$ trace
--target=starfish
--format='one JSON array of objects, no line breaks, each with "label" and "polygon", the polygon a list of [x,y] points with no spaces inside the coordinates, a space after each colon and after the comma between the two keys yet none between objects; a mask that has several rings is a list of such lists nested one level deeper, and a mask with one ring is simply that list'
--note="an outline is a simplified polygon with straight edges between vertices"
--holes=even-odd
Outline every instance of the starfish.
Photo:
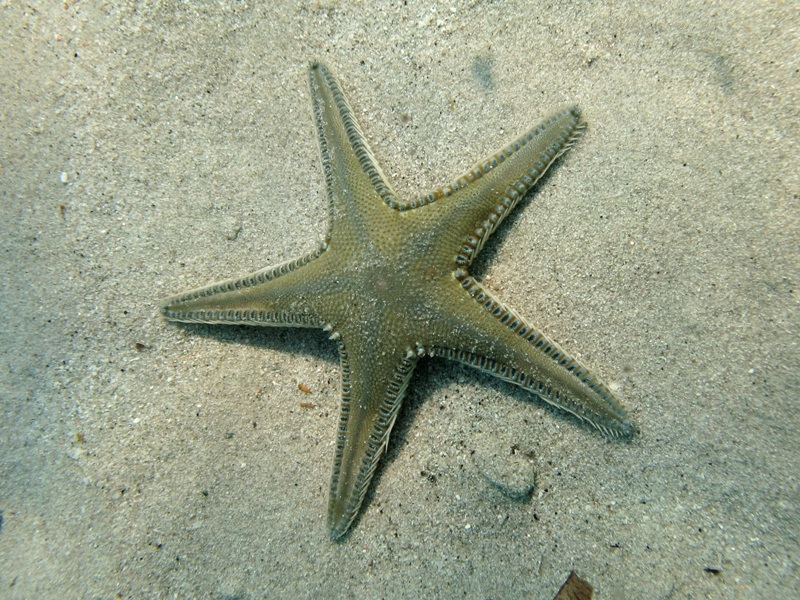
[{"label": "starfish", "polygon": [[328,523],[333,540],[343,537],[357,516],[396,419],[410,379],[419,358],[426,355],[456,360],[512,383],[591,424],[608,437],[630,437],[634,428],[609,388],[589,370],[472,278],[468,269],[485,242],[555,160],[576,143],[585,127],[576,106],[557,112],[444,187],[412,200],[400,200],[378,165],[336,80],[323,64],[311,64],[309,81],[329,208],[329,229],[316,251],[285,263],[168,298],[162,305],[163,316],[172,321],[216,324],[220,323],[278,327],[313,327],[325,329],[338,344],[341,369],[341,400],[328,508]]}]

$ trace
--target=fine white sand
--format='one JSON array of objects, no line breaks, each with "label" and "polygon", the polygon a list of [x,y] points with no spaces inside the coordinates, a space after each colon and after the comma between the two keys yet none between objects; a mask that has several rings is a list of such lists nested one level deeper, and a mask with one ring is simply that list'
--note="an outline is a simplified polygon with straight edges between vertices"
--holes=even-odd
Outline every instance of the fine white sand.
[{"label": "fine white sand", "polygon": [[[0,313],[0,598],[128,598],[393,597],[551,598],[572,569],[594,585],[597,598],[790,598],[799,587],[798,358],[800,68],[797,13],[791,2],[668,3],[670,8],[636,8],[635,3],[456,0],[452,3],[288,2],[160,2],[142,5],[64,0],[0,5]],[[589,125],[587,134],[489,243],[475,270],[487,286],[613,384],[640,431],[631,442],[613,442],[510,385],[442,360],[421,361],[381,469],[355,530],[342,544],[329,541],[325,517],[339,397],[339,368],[334,345],[319,331],[169,325],[158,313],[158,302],[170,294],[286,260],[312,249],[325,230],[326,208],[306,80],[311,60],[324,60],[337,75],[385,172],[405,198],[445,183],[558,107],[577,101]],[[529,500],[511,500],[485,476],[511,486],[536,480]]]}]

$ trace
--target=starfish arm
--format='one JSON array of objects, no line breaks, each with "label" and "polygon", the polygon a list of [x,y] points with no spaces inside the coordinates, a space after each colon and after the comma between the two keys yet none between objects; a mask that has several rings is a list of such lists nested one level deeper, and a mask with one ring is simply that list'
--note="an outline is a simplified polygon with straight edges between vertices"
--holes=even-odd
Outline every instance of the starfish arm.
[{"label": "starfish arm", "polygon": [[352,110],[337,81],[324,65],[316,63],[311,65],[309,72],[309,80],[314,118],[318,134],[321,159],[329,203],[330,226],[334,231],[337,227],[352,228],[355,216],[374,208],[381,200],[390,207],[396,207],[398,203],[395,193],[382,172],[353,114]]},{"label": "starfish arm", "polygon": [[[382,352],[376,343],[357,345],[358,353],[348,353],[344,341],[339,341],[342,377],[342,398],[329,500],[328,521],[331,537],[336,540],[345,534],[358,514],[378,463],[388,444],[389,437],[417,360],[416,355],[407,349],[398,357]],[[370,352],[364,348],[376,348],[378,352]]]},{"label": "starfish arm", "polygon": [[419,204],[432,204],[432,212],[439,213],[431,218],[439,232],[467,232],[466,238],[459,238],[446,247],[448,252],[455,250],[456,265],[465,268],[470,265],[492,233],[557,159],[574,145],[586,129],[578,108],[574,106],[556,112],[508,145],[476,164],[468,171],[448,185],[420,198]]},{"label": "starfish arm", "polygon": [[317,297],[318,280],[316,276],[323,268],[319,257],[324,254],[326,247],[324,242],[317,251],[291,261],[255,272],[246,276],[215,283],[166,299],[161,305],[162,314],[170,321],[214,324],[221,323],[232,323],[268,326],[301,327],[321,327],[326,324],[323,318],[315,311],[313,298]]},{"label": "starfish arm", "polygon": [[420,350],[430,354],[450,358],[477,368],[530,391],[546,402],[569,412],[592,425],[609,438],[630,437],[633,432],[633,426],[626,413],[608,387],[592,372],[515,312],[496,299],[468,274],[458,270],[455,275],[462,292],[457,309],[446,308],[447,315],[440,321],[447,326],[439,329],[440,333],[437,342]]}]

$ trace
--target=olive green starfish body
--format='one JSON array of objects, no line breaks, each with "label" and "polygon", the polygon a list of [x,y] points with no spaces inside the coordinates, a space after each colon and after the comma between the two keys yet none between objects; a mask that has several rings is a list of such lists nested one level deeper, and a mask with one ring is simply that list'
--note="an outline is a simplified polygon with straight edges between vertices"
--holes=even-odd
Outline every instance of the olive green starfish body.
[{"label": "olive green starfish body", "polygon": [[633,426],[609,389],[585,367],[487,291],[469,274],[468,268],[486,240],[559,155],[571,147],[584,129],[577,108],[561,110],[448,185],[411,201],[400,201],[378,166],[335,79],[324,66],[316,64],[310,67],[310,87],[329,205],[329,232],[317,251],[284,264],[172,297],[162,305],[163,313],[170,321],[323,328],[337,341],[341,361],[342,395],[327,519],[333,539],[342,537],[354,521],[389,437],[417,359],[425,355],[448,357],[482,370],[517,385],[584,420],[611,437],[630,437]]}]

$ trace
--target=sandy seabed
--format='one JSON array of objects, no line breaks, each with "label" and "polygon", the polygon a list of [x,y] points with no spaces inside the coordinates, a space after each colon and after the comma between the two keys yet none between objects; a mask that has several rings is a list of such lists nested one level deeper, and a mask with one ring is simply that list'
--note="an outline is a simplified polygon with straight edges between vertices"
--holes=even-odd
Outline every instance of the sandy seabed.
[{"label": "sandy seabed", "polygon": [[[0,3],[0,275],[0,598],[450,598],[551,598],[572,569],[593,584],[597,598],[794,598],[800,585],[799,393],[800,49],[797,12],[790,2],[658,3],[455,1],[451,3],[273,2],[94,3],[73,1]],[[325,197],[306,79],[312,60],[324,60],[338,76],[382,168],[404,198],[445,183],[558,107],[575,101],[583,108],[589,131],[489,243],[474,270],[487,286],[614,386],[640,432],[628,443],[611,441],[515,387],[444,360],[424,360],[415,374],[389,449],[356,527],[342,544],[329,541],[325,518],[339,399],[339,368],[334,344],[315,331],[171,325],[158,315],[159,300],[174,293],[290,259],[313,249],[326,227]],[[487,472],[536,478],[531,497],[513,500],[486,479]]]}]

